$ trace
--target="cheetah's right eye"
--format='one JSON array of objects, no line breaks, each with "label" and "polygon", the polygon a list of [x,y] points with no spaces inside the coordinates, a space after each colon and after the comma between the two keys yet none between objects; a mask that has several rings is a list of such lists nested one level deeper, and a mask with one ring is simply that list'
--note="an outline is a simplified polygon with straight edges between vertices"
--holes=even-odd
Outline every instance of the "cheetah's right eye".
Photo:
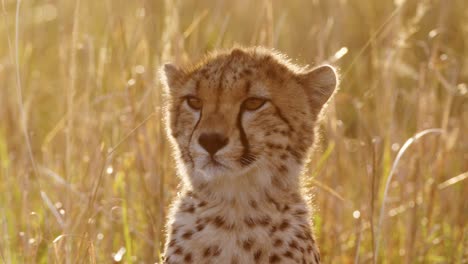
[{"label": "cheetah's right eye", "polygon": [[201,99],[197,98],[197,97],[190,96],[186,98],[187,103],[189,106],[190,107],[195,110],[199,110],[201,109],[203,104],[202,103]]},{"label": "cheetah's right eye", "polygon": [[266,100],[262,98],[251,97],[251,98],[246,99],[243,104],[245,109],[251,111],[257,110],[258,109],[265,104]]}]

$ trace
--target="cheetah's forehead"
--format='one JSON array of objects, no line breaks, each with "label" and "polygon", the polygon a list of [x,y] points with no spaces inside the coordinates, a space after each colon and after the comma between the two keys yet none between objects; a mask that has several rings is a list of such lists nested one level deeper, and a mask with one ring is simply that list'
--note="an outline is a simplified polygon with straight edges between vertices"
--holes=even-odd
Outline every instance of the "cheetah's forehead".
[{"label": "cheetah's forehead", "polygon": [[268,97],[270,93],[268,83],[273,67],[282,67],[279,65],[262,65],[261,61],[255,58],[236,57],[231,55],[213,60],[208,62],[196,72],[192,75],[194,81],[195,93],[202,96],[209,98],[215,95],[222,96],[227,96],[233,99],[249,96],[260,97]]}]

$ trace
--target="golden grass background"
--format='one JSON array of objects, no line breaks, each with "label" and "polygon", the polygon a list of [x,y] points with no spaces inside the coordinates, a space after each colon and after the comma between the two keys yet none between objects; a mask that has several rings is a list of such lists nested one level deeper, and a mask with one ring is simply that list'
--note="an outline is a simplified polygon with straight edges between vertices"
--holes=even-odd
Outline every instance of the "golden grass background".
[{"label": "golden grass background", "polygon": [[[365,0],[264,1],[98,0],[65,1],[27,0],[1,0],[0,8],[0,263],[154,263],[159,260],[164,238],[164,223],[169,203],[176,196],[178,183],[161,120],[161,89],[156,72],[163,62],[183,63],[200,57],[206,52],[239,44],[274,47],[290,56],[296,63],[313,65],[328,61],[341,69],[341,88],[321,125],[323,136],[319,149],[314,153],[305,184],[314,197],[316,235],[325,263],[468,263],[468,186],[467,96],[468,68],[468,3],[464,0],[379,1]],[[431,132],[412,141],[411,136],[424,131]],[[385,204],[381,226],[379,222],[383,200]],[[389,175],[388,193],[384,194]],[[399,152],[404,155],[395,162]]]}]

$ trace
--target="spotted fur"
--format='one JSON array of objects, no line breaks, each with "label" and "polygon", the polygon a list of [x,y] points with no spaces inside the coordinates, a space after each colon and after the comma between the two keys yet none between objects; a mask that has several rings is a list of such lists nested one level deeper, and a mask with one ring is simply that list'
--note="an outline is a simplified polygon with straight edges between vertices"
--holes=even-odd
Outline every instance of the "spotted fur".
[{"label": "spotted fur", "polygon": [[[167,242],[164,257],[165,263],[320,263],[320,253],[311,231],[309,210],[300,191],[299,178],[314,140],[314,126],[324,106],[334,92],[337,82],[336,71],[327,65],[310,70],[293,65],[277,52],[258,47],[245,49],[239,48],[211,55],[195,66],[182,68],[169,64],[164,66],[161,74],[166,96],[166,127],[173,146],[179,174],[183,181],[183,187],[171,210],[168,222]],[[256,109],[247,108],[247,98],[257,98],[253,105],[263,103]],[[212,140],[199,140],[203,136],[211,135]],[[195,100],[195,106],[188,100]]]}]

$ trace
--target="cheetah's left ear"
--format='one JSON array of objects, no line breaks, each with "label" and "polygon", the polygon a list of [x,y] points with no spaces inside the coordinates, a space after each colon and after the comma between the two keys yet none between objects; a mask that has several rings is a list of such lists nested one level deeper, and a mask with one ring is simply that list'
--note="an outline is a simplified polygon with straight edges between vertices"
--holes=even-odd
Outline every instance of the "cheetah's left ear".
[{"label": "cheetah's left ear", "polygon": [[318,114],[324,105],[329,99],[333,94],[337,86],[338,80],[336,70],[332,66],[328,65],[323,65],[309,71],[300,75],[300,81],[303,85],[307,93],[312,105],[312,109]]},{"label": "cheetah's left ear", "polygon": [[170,90],[175,88],[181,85],[183,82],[185,75],[184,71],[180,69],[176,66],[173,64],[167,63],[162,67],[159,74],[160,76],[161,81],[165,87],[166,89]]}]

